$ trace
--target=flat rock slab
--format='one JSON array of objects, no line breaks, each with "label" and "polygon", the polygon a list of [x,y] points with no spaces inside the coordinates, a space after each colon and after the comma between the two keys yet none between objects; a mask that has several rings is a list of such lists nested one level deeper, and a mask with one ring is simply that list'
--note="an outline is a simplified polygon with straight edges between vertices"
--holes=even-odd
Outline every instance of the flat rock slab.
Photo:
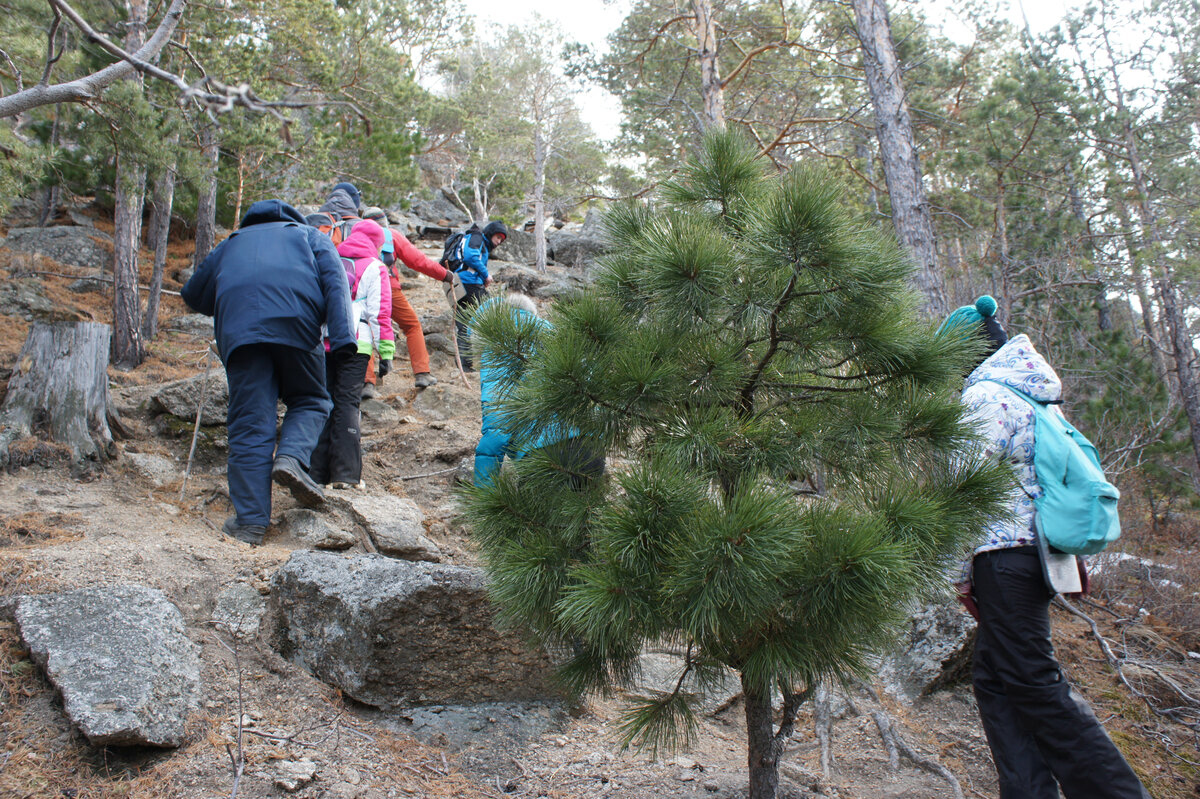
[{"label": "flat rock slab", "polygon": [[424,512],[411,500],[388,495],[376,495],[351,491],[341,492],[355,521],[364,528],[379,551],[392,557],[416,561],[439,561],[442,555],[437,545],[425,535]]},{"label": "flat rock slab", "polygon": [[111,237],[92,227],[58,226],[43,228],[31,227],[10,229],[8,237],[0,241],[0,245],[16,251],[44,256],[62,264],[99,271],[113,261],[113,246]]},{"label": "flat rock slab", "polygon": [[284,534],[294,539],[299,543],[310,548],[328,550],[345,550],[355,545],[359,541],[354,533],[342,529],[312,509],[296,508],[284,512],[277,525]]},{"label": "flat rock slab", "polygon": [[187,378],[162,384],[153,395],[152,399],[157,406],[167,413],[178,418],[193,421],[203,393],[204,405],[201,420],[202,425],[225,425],[227,417],[229,394],[224,369],[213,368],[206,377],[202,374],[191,378]]},{"label": "flat rock slab", "polygon": [[276,625],[275,640],[282,654],[357,700],[383,709],[434,703],[456,704],[543,698],[553,694],[550,684],[551,662],[544,652],[531,649],[519,634],[497,630],[481,569],[397,560],[378,555],[343,555],[299,550],[274,574],[269,606]]},{"label": "flat rock slab", "polygon": [[198,647],[186,637],[181,613],[159,590],[142,586],[126,585],[86,588],[64,593],[19,597],[15,613],[21,634],[34,659],[62,695],[65,713],[93,745],[176,747],[184,742],[187,718],[199,708],[199,670]]}]

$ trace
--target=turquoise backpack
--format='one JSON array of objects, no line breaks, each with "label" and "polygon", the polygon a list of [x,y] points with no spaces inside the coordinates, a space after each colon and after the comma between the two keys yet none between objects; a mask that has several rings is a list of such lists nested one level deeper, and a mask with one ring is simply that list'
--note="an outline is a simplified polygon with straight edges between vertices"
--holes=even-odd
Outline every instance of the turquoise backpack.
[{"label": "turquoise backpack", "polygon": [[1117,507],[1120,491],[1105,479],[1095,446],[1059,414],[1051,412],[1049,405],[1005,384],[989,380],[1005,387],[1032,405],[1035,411],[1035,443],[1034,464],[1037,481],[1043,496],[1034,499],[1037,531],[1050,546],[1062,552],[1075,555],[1086,555],[1100,552],[1121,534]]}]

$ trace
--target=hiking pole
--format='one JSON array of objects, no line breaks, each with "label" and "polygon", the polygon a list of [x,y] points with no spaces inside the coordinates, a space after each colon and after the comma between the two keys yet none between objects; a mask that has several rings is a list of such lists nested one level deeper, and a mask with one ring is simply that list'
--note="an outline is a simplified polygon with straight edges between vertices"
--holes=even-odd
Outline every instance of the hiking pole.
[{"label": "hiking pole", "polygon": [[212,363],[212,344],[206,349],[204,359],[206,364],[204,373],[200,398],[198,404],[192,438],[188,458],[178,501],[183,503],[196,449],[202,415],[207,398],[209,379]]},{"label": "hiking pole", "polygon": [[444,292],[451,309],[452,313],[451,337],[454,351],[455,362],[465,386],[473,391],[473,387],[466,376],[461,360],[457,338],[456,326],[455,321],[459,311],[457,303],[457,298],[455,289],[461,286],[461,283],[455,282],[445,286]]}]

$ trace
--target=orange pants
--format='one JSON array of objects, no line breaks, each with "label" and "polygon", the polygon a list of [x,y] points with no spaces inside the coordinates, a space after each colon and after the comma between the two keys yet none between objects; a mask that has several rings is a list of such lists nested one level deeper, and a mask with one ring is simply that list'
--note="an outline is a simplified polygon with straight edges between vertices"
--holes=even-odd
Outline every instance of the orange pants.
[{"label": "orange pants", "polygon": [[[392,319],[404,334],[414,375],[431,371],[429,357],[419,319],[415,311],[401,290],[399,279],[391,277],[392,297]],[[374,354],[368,364],[365,382],[375,384],[376,379]]]}]

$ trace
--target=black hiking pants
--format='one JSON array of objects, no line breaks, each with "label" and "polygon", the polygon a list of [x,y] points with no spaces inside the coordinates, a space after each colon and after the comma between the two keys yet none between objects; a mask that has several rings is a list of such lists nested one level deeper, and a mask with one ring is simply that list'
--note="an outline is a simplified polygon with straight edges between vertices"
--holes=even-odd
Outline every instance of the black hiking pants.
[{"label": "black hiking pants", "polygon": [[1149,799],[1149,795],[1082,697],[1071,689],[1055,657],[1050,638],[1049,604],[1053,596],[1046,586],[1036,546],[984,552],[974,558],[973,585],[980,616],[974,663],[974,690],[985,732],[999,776],[1000,799],[1058,799],[1060,788],[1067,799]]},{"label": "black hiking pants", "polygon": [[[458,311],[457,318],[470,314],[474,308],[488,297],[488,293],[485,287],[480,284],[463,283],[466,294],[457,301]],[[463,369],[469,371],[473,369],[473,363],[471,357],[469,331],[468,326],[459,318],[455,319],[458,350]]]},{"label": "black hiking pants", "polygon": [[360,401],[369,355],[356,353],[339,355],[327,352],[325,361],[326,385],[333,402],[333,407],[312,454],[309,475],[319,484],[338,482],[357,484],[361,478],[362,468]]}]

